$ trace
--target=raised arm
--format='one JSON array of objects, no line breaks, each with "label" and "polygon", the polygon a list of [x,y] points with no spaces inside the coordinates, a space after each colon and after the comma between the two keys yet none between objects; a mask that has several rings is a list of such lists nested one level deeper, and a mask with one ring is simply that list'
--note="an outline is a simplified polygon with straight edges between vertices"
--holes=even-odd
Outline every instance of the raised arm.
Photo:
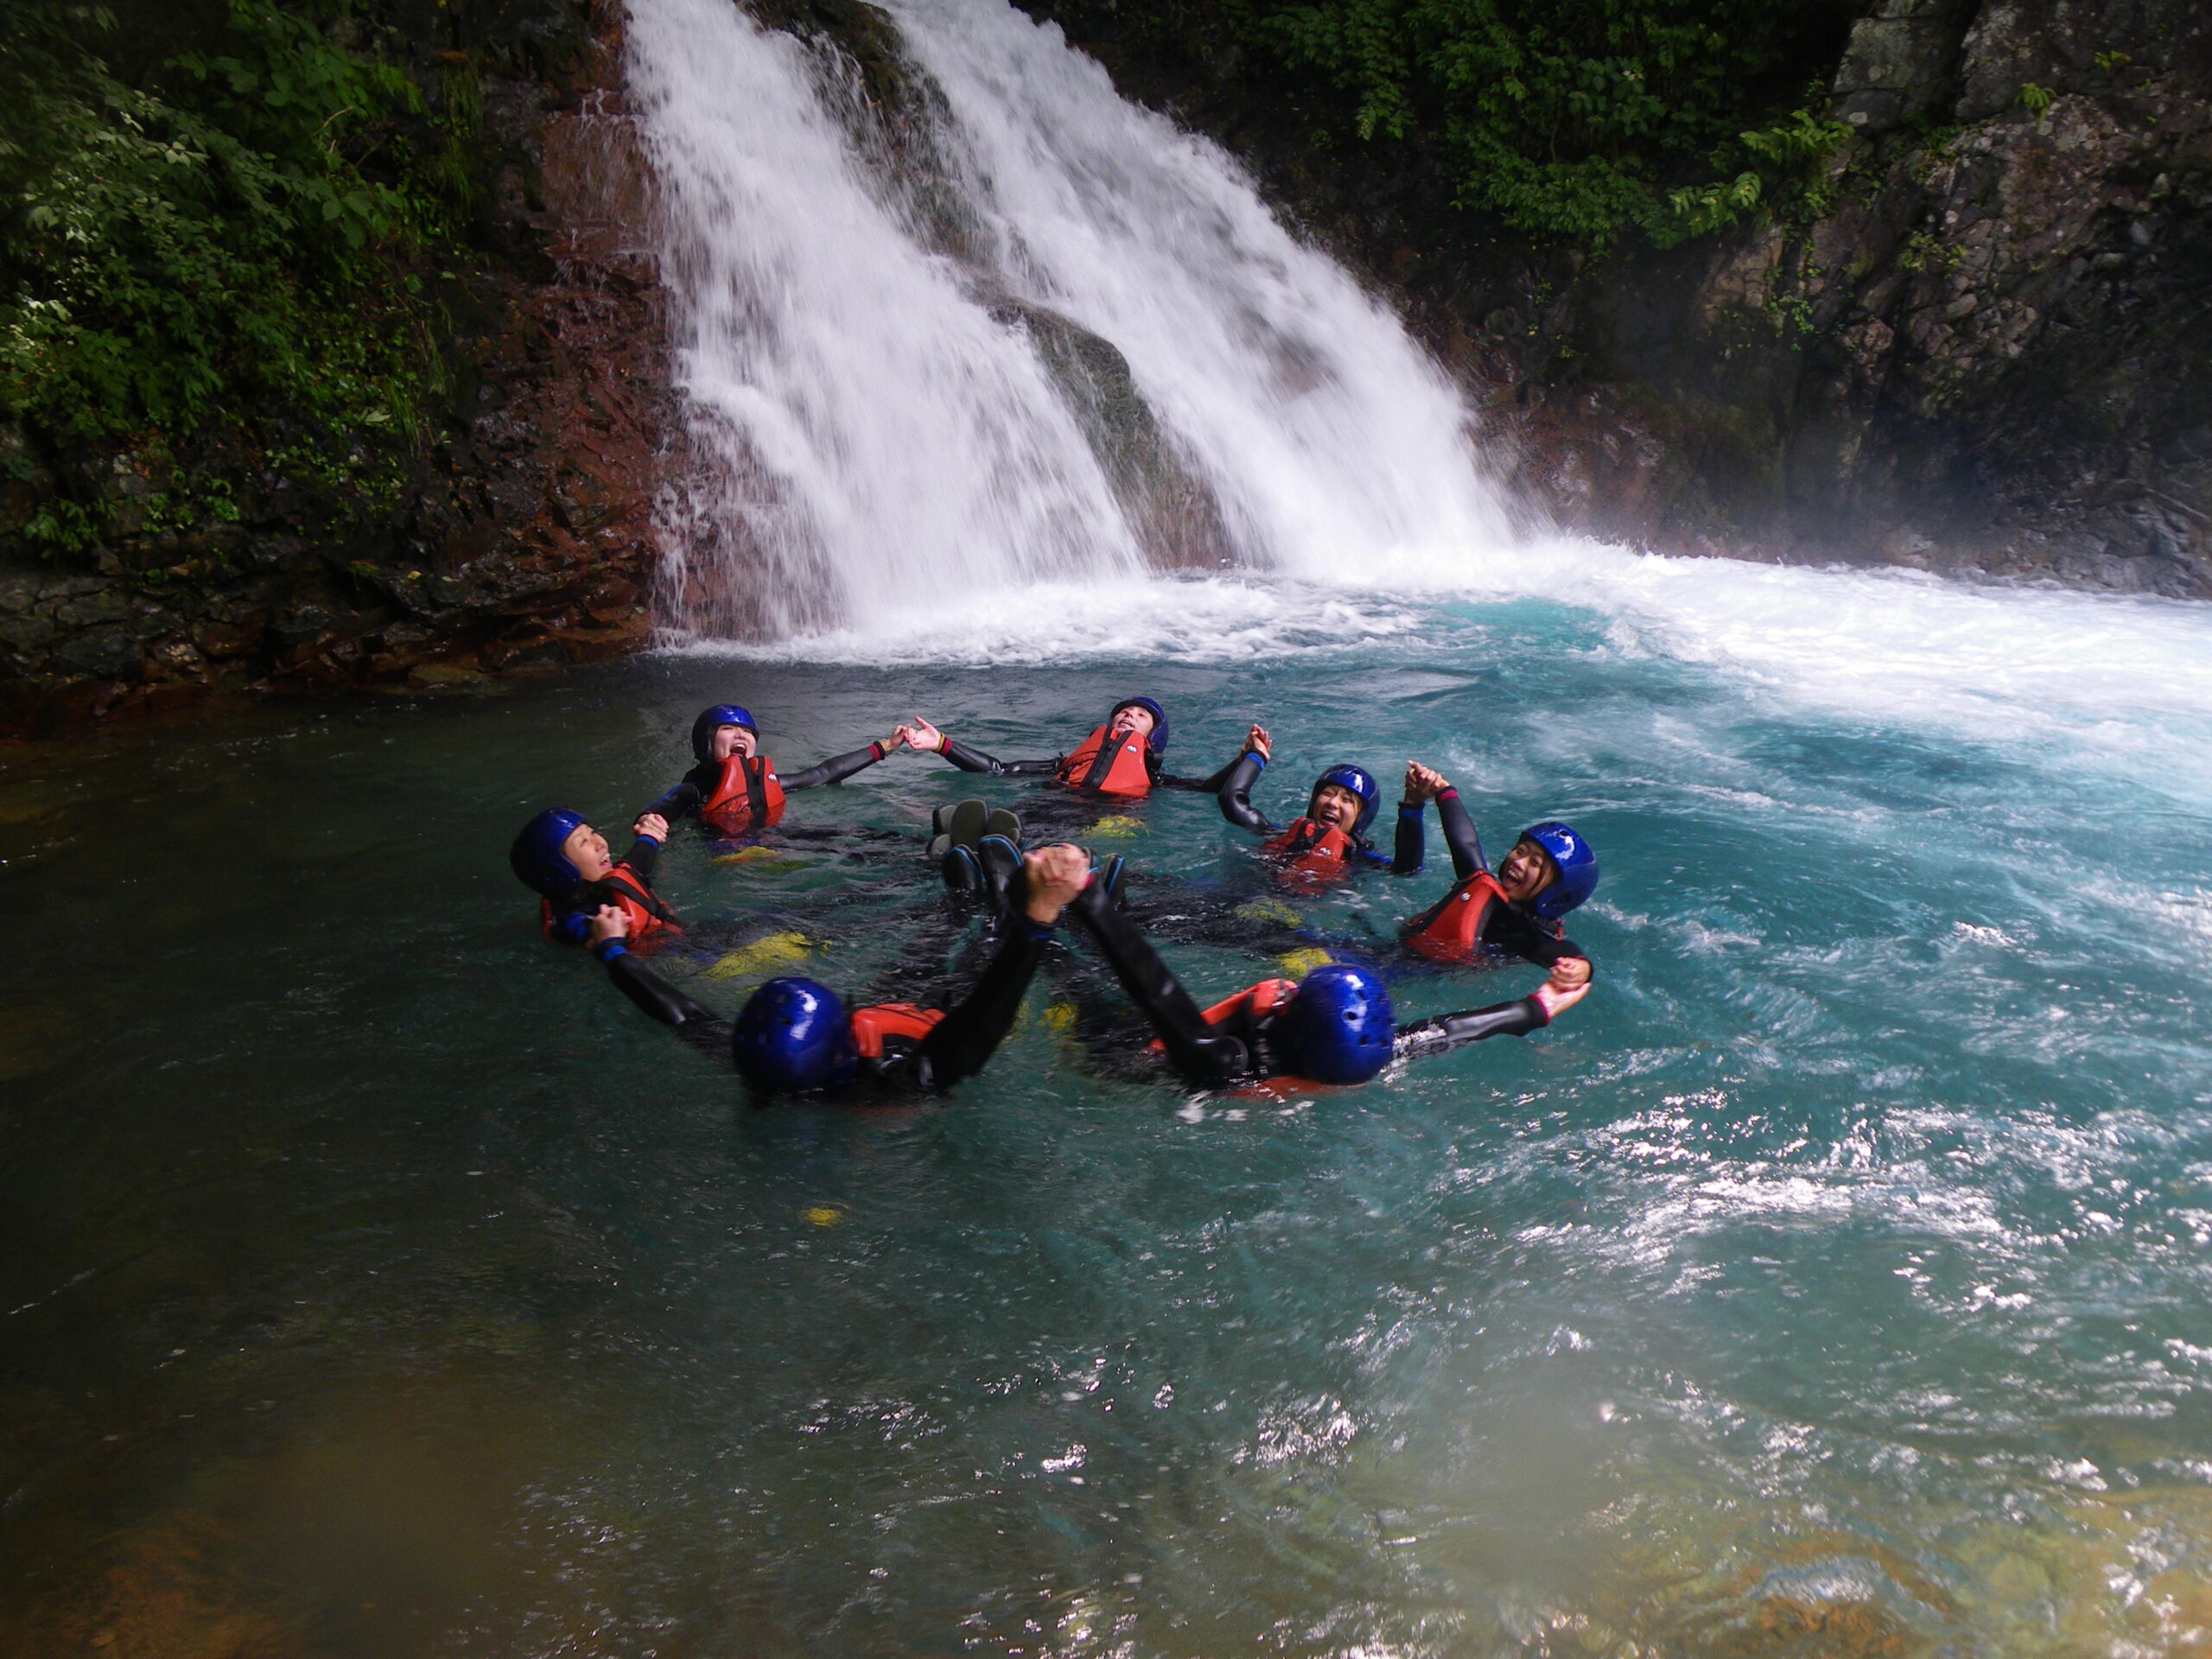
[{"label": "raised arm", "polygon": [[1233,824],[1262,834],[1273,834],[1278,830],[1250,804],[1249,791],[1268,763],[1272,744],[1265,728],[1255,723],[1249,732],[1244,751],[1231,766],[1217,793],[1223,817]]},{"label": "raised arm", "polygon": [[1088,878],[1088,857],[1080,849],[1062,844],[1024,855],[1025,903],[1021,918],[1007,932],[995,953],[969,994],[931,1031],[918,1049],[927,1087],[944,1089],[982,1070],[1010,1029],[1063,907]]},{"label": "raised arm", "polygon": [[907,743],[908,728],[900,727],[888,738],[870,743],[859,749],[828,759],[798,773],[780,775],[779,781],[785,792],[836,784],[876,763]]},{"label": "raised arm", "polygon": [[667,823],[662,816],[649,810],[639,816],[633,824],[633,842],[621,861],[637,874],[639,879],[649,886],[663,844],[668,835]]},{"label": "raised arm", "polygon": [[1155,776],[1154,787],[1219,795],[1242,755],[1238,755],[1204,779],[1190,779],[1164,772]]},{"label": "raised arm", "polygon": [[949,763],[963,771],[996,776],[1047,775],[1056,773],[1065,763],[1065,756],[1022,760],[1001,760],[950,738],[925,720],[916,719],[905,728],[910,745],[916,749],[940,753]]},{"label": "raised arm", "polygon": [[1456,880],[1463,880],[1478,870],[1488,868],[1478,832],[1455,787],[1446,782],[1434,792],[1440,827],[1452,856]]},{"label": "raised arm", "polygon": [[1416,762],[1408,762],[1402,798],[1398,810],[1391,872],[1401,874],[1416,874],[1425,867],[1425,810],[1427,802],[1449,785],[1441,774]]},{"label": "raised arm", "polygon": [[1126,993],[1144,1014],[1166,1049],[1171,1062],[1185,1080],[1199,1087],[1217,1087],[1240,1080],[1250,1071],[1250,1058],[1243,1043],[1208,1025],[1201,1010],[1135,925],[1117,908],[1095,882],[1078,894],[1071,906],[1079,924],[1089,932]]}]

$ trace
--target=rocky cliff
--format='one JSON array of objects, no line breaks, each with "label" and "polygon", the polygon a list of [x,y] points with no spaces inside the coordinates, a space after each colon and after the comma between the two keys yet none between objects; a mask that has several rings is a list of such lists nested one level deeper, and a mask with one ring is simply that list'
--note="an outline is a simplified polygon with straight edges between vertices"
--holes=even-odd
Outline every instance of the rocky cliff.
[{"label": "rocky cliff", "polygon": [[[165,485],[159,454],[124,447],[71,448],[0,424],[0,460],[12,462],[0,504],[0,732],[49,733],[99,715],[124,716],[192,704],[228,689],[429,688],[470,683],[501,670],[589,660],[643,642],[653,555],[650,528],[669,384],[656,270],[643,241],[648,209],[616,86],[619,15],[559,0],[410,0],[390,10],[385,41],[435,95],[461,71],[481,100],[480,201],[471,234],[424,275],[438,296],[441,408],[397,504],[378,507],[264,467],[232,465],[236,518],[178,528],[144,510]],[[21,533],[42,500],[95,504],[106,530],[97,545],[77,556],[41,555]]]},{"label": "rocky cliff", "polygon": [[1565,524],[1656,548],[1799,560],[1875,562],[2186,596],[2212,594],[2212,10],[2191,0],[1884,0],[1854,22],[1827,78],[1834,114],[1850,133],[1829,157],[1813,213],[1757,222],[1667,251],[1625,247],[1604,256],[1541,244],[1452,207],[1450,181],[1402,147],[1323,145],[1308,115],[1198,7],[1109,0],[1026,0],[1106,63],[1125,91],[1211,132],[1244,156],[1274,200],[1394,296],[1487,405],[1501,468]]}]

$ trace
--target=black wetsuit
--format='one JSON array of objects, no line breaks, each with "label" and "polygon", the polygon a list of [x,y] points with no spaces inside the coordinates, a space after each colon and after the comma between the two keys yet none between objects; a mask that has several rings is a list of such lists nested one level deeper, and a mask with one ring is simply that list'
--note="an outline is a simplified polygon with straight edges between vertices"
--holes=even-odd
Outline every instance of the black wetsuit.
[{"label": "black wetsuit", "polygon": [[[880,760],[888,753],[881,742],[873,742],[861,748],[823,761],[798,773],[773,775],[785,793],[838,783]],[[696,765],[647,810],[672,822],[694,814],[712,794],[721,775],[723,762],[709,760]]]},{"label": "black wetsuit", "polygon": [[[1565,957],[1588,959],[1583,949],[1519,903],[1492,903],[1484,916],[1479,938],[1484,946],[1548,968]],[[1478,832],[1456,789],[1448,786],[1435,797],[1441,829],[1454,866],[1455,886],[1488,866]],[[1452,902],[1450,894],[1405,923],[1402,932],[1417,932],[1427,925],[1441,906]]]},{"label": "black wetsuit", "polygon": [[[1052,930],[1024,919],[1004,931],[987,966],[966,995],[919,1039],[887,1034],[876,1056],[862,1055],[851,1084],[840,1092],[913,1094],[940,1091],[979,1071],[1010,1030]],[[671,987],[613,940],[598,948],[616,985],[639,1007],[702,1051],[727,1060],[731,1052],[731,1025]]]},{"label": "black wetsuit", "polygon": [[[1386,858],[1363,837],[1353,836],[1354,849],[1346,861],[1356,868],[1381,868],[1401,875],[1419,873],[1425,864],[1424,814],[1418,805],[1402,804],[1398,812],[1392,856]],[[1287,826],[1275,825],[1252,806],[1249,793],[1268,763],[1256,751],[1247,751],[1224,772],[1218,792],[1222,814],[1230,823],[1267,836],[1281,836]],[[1294,856],[1304,849],[1293,847],[1281,849],[1283,856]]]},{"label": "black wetsuit", "polygon": [[[1274,1014],[1254,1016],[1245,1008],[1219,1024],[1209,1023],[1197,1004],[1134,924],[1093,885],[1070,908],[1093,938],[1125,991],[1143,1013],[1179,1076],[1195,1087],[1217,1090],[1296,1074],[1294,1067],[1280,1052],[1274,1033]],[[1398,1027],[1394,1039],[1394,1059],[1436,1055],[1497,1035],[1522,1035],[1548,1025],[1550,1018],[1535,997],[1439,1016]]]}]

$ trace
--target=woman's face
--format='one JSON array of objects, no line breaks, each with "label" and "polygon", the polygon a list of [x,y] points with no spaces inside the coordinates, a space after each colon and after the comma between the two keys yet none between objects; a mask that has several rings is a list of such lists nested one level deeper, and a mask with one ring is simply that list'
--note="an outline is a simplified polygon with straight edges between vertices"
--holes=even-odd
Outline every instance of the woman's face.
[{"label": "woman's face", "polygon": [[1539,843],[1524,837],[1516,843],[1498,867],[1498,883],[1509,899],[1520,903],[1535,898],[1559,878],[1558,868],[1550,855]]},{"label": "woman's face", "polygon": [[1148,738],[1157,724],[1150,712],[1140,707],[1130,705],[1116,710],[1109,727],[1109,736],[1118,739],[1123,739],[1133,734]]},{"label": "woman's face", "polygon": [[1340,785],[1332,784],[1324,786],[1316,792],[1309,814],[1315,821],[1351,832],[1357,825],[1363,803],[1355,792]]}]

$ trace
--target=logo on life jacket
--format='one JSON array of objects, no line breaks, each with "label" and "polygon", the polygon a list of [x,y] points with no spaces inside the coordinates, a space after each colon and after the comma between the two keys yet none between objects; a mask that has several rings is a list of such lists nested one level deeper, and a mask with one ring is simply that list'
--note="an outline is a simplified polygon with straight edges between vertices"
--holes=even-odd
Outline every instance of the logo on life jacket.
[{"label": "logo on life jacket", "polygon": [[865,1006],[851,1012],[850,1023],[857,1050],[862,1058],[872,1060],[881,1058],[887,1038],[920,1041],[946,1017],[944,1010],[925,1009],[908,1002]]},{"label": "logo on life jacket", "polygon": [[746,756],[733,754],[724,760],[714,787],[698,810],[703,825],[727,836],[772,826],[779,821],[786,799],[771,760],[765,755]]},{"label": "logo on life jacket", "polygon": [[1054,776],[1061,784],[1090,793],[1135,798],[1147,796],[1152,787],[1147,736],[1135,733],[1118,740],[1109,739],[1107,726],[1098,726],[1067,759]]},{"label": "logo on life jacket", "polygon": [[1282,878],[1287,885],[1312,892],[1345,878],[1352,868],[1351,860],[1357,845],[1351,836],[1340,828],[1303,817],[1294,822],[1285,832],[1264,844],[1263,850],[1283,858]]},{"label": "logo on life jacket", "polygon": [[1408,921],[1402,934],[1406,945],[1419,954],[1439,962],[1462,963],[1469,961],[1483,952],[1482,929],[1493,906],[1510,902],[1496,879],[1486,871],[1478,870],[1461,882],[1438,904]]},{"label": "logo on life jacket", "polygon": [[[613,904],[623,912],[629,925],[624,942],[630,949],[639,949],[664,933],[680,932],[683,927],[676,913],[622,865],[616,865],[605,877],[578,888],[576,903],[569,908],[593,912],[601,906]],[[543,931],[552,938],[560,915],[550,900],[541,900],[541,917]]]}]

